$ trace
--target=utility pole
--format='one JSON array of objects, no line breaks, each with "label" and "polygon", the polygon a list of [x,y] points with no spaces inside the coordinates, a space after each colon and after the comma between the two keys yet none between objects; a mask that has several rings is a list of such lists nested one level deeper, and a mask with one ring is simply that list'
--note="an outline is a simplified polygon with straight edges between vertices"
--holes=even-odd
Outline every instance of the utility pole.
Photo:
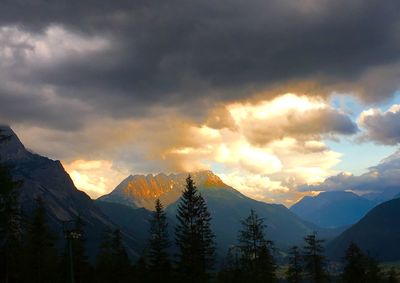
[{"label": "utility pole", "polygon": [[74,220],[70,220],[68,221],[63,221],[63,231],[67,242],[69,258],[69,271],[70,283],[75,283],[74,267],[73,260],[73,240],[79,239],[82,236],[80,231],[77,228],[77,222]]}]

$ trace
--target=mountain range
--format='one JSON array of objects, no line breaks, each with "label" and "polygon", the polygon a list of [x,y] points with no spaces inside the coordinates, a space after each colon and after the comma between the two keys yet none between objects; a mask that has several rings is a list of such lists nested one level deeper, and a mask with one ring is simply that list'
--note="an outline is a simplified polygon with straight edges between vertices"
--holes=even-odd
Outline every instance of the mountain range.
[{"label": "mountain range", "polygon": [[315,196],[305,196],[298,202],[291,207],[290,210],[302,218],[321,227],[328,228],[336,228],[350,225],[355,223],[359,220],[371,209],[376,205],[374,201],[367,199],[352,192],[342,191],[330,191],[326,192],[322,192]]},{"label": "mountain range", "polygon": [[[22,181],[22,185],[19,190],[21,207],[25,216],[30,215],[35,206],[37,198],[41,198],[45,206],[48,220],[51,229],[58,239],[60,248],[62,246],[63,232],[63,221],[67,221],[75,219],[79,214],[85,224],[88,253],[93,257],[96,253],[102,233],[107,228],[115,229],[117,226],[98,208],[87,194],[77,189],[67,172],[64,169],[60,161],[55,161],[31,152],[27,150],[9,126],[0,126],[0,132],[5,138],[0,144],[0,162],[10,165],[12,175],[15,180]],[[123,231],[129,252],[133,257],[138,256],[138,249],[140,244],[135,238],[135,236]]]},{"label": "mountain range", "polygon": [[[278,246],[283,247],[300,243],[305,235],[320,228],[303,220],[290,211],[285,206],[278,204],[269,204],[251,199],[223,182],[217,175],[210,171],[202,171],[190,173],[199,191],[205,199],[212,215],[212,226],[216,236],[216,240],[221,251],[236,243],[238,232],[241,226],[241,222],[253,209],[264,219],[267,229],[268,238],[274,241]],[[99,198],[98,202],[119,204],[135,209],[142,208],[152,210],[157,197],[163,202],[170,220],[174,224],[176,211],[181,193],[184,188],[188,172],[179,174],[141,175],[129,176],[109,194]],[[119,224],[126,225],[126,223],[118,222],[118,219],[114,219]]]},{"label": "mountain range", "polygon": [[374,208],[369,212],[362,219],[329,243],[327,246],[327,252],[330,257],[336,259],[341,259],[344,255],[344,251],[352,241],[373,256],[381,260],[388,261],[400,260],[400,204],[400,199],[397,198],[383,203]]},{"label": "mountain range", "polygon": [[[127,177],[113,192],[94,201],[85,193],[77,189],[59,161],[55,161],[31,152],[27,150],[9,126],[0,126],[1,135],[10,137],[0,143],[0,162],[10,164],[14,179],[24,181],[19,193],[24,214],[29,215],[35,206],[35,199],[41,197],[46,208],[50,226],[60,241],[63,239],[62,228],[63,221],[71,220],[80,215],[86,224],[88,250],[92,256],[96,253],[102,233],[105,229],[118,227],[122,229],[128,250],[133,257],[137,257],[145,247],[148,235],[149,220],[155,199],[160,198],[166,207],[171,224],[171,233],[174,225],[176,208],[188,173],[174,174],[167,175],[163,174],[142,176],[138,175]],[[283,205],[262,203],[245,196],[233,188],[223,183],[221,179],[210,171],[192,172],[193,178],[208,204],[213,220],[212,224],[215,231],[217,241],[221,251],[231,245],[236,243],[237,234],[242,220],[248,215],[251,209],[255,209],[266,221],[268,237],[281,246],[299,243],[306,234],[319,228],[314,225],[302,220]]]},{"label": "mountain range", "polygon": [[[166,208],[172,238],[174,230],[176,212],[188,173],[148,175],[131,175],[124,180],[110,193],[95,200],[76,188],[68,174],[64,169],[61,163],[28,151],[9,126],[0,126],[0,132],[3,137],[0,143],[0,162],[10,165],[11,171],[15,180],[21,180],[20,199],[24,215],[30,215],[35,206],[35,199],[40,197],[45,205],[50,226],[61,244],[63,239],[62,226],[63,221],[71,220],[80,215],[86,224],[87,247],[90,257],[94,258],[101,239],[102,232],[106,229],[120,228],[129,254],[133,258],[138,258],[145,248],[148,238],[149,225],[155,200],[159,197]],[[348,192],[326,192],[314,197],[306,197],[289,209],[279,204],[269,204],[251,199],[223,182],[217,175],[210,171],[191,172],[196,185],[206,201],[212,217],[212,228],[215,233],[220,255],[225,252],[227,248],[236,243],[238,231],[241,226],[241,222],[249,213],[252,208],[263,218],[267,227],[267,238],[273,240],[278,248],[286,248],[295,244],[302,244],[303,237],[312,232],[317,231],[321,237],[333,237],[332,231],[341,234],[327,243],[327,255],[337,259],[343,256],[344,251],[350,242],[355,242],[363,249],[384,260],[400,260],[400,254],[400,217],[400,198],[384,202],[373,208],[375,202]],[[344,225],[353,225],[342,233],[339,229],[326,229],[318,227],[338,227]]]}]

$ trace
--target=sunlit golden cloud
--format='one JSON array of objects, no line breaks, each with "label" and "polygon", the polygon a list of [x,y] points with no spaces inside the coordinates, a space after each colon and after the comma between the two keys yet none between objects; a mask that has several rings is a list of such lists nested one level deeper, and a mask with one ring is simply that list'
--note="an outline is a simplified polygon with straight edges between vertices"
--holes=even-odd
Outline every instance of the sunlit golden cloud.
[{"label": "sunlit golden cloud", "polygon": [[66,170],[67,171],[77,187],[86,192],[90,195],[95,198],[105,194],[109,192],[111,188],[115,187],[122,179],[126,177],[128,172],[116,169],[112,166],[112,162],[107,160],[76,160],[70,163],[64,162],[63,161],[63,165]]},{"label": "sunlit golden cloud", "polygon": [[[151,119],[124,120],[102,119],[100,123],[90,125],[77,135],[45,129],[21,131],[23,138],[36,139],[35,134],[45,138],[46,142],[41,144],[39,151],[57,151],[64,147],[64,152],[68,152],[63,162],[75,183],[93,197],[109,192],[128,174],[191,171],[219,168],[218,172],[225,182],[250,196],[261,200],[288,203],[304,194],[296,192],[299,184],[315,184],[336,173],[332,168],[339,163],[341,154],[330,150],[321,138],[330,132],[340,133],[341,128],[336,129],[337,124],[321,127],[313,126],[313,131],[294,131],[287,127],[293,116],[301,116],[304,121],[310,121],[315,124],[322,123],[319,116],[314,116],[312,110],[316,109],[329,112],[341,117],[345,114],[331,108],[323,99],[287,94],[270,101],[262,101],[253,104],[241,103],[229,104],[210,112],[216,115],[224,111],[225,126],[212,127],[209,123],[212,115],[205,118],[204,122],[195,122],[179,116],[172,117],[167,115],[156,116]],[[249,125],[258,124],[257,130],[265,142],[254,142],[254,138],[249,132]],[[268,138],[262,137],[264,133]]]},{"label": "sunlit golden cloud", "polygon": [[[0,10],[0,122],[12,125],[31,150],[63,161],[77,185],[94,196],[109,191],[121,179],[118,172],[139,173],[191,171],[201,169],[215,169],[240,190],[259,199],[288,203],[299,196],[295,189],[298,184],[319,182],[332,174],[341,157],[327,141],[357,134],[360,130],[349,112],[328,101],[336,93],[359,98],[362,103],[380,103],[392,97],[399,89],[400,64],[398,0],[378,7],[366,1],[323,1],[311,0],[291,1],[234,1],[229,4],[208,0],[192,0],[183,5],[179,2],[157,1],[150,4],[146,1],[105,1],[103,5],[87,5],[82,1],[62,1],[63,13],[59,13],[58,5],[40,1],[26,9],[24,1],[7,1]],[[398,144],[398,119],[400,111],[362,114],[359,122],[367,132],[363,137],[381,144]],[[186,27],[177,33],[176,26]],[[391,126],[381,128],[382,122]]]}]

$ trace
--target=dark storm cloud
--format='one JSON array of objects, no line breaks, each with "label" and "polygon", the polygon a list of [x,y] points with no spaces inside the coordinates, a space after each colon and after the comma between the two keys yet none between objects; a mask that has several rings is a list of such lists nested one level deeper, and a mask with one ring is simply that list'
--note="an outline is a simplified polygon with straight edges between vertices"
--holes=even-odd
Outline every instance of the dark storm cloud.
[{"label": "dark storm cloud", "polygon": [[109,41],[111,47],[87,56],[70,56],[67,60],[39,66],[31,66],[29,75],[22,78],[33,83],[56,86],[58,95],[67,98],[76,98],[117,117],[145,114],[147,107],[157,106],[177,108],[191,116],[199,115],[216,102],[245,98],[256,92],[302,81],[315,81],[320,88],[314,91],[322,92],[332,90],[338,85],[346,90],[358,89],[368,101],[376,101],[388,96],[398,87],[398,81],[375,77],[376,90],[383,81],[385,93],[371,93],[361,85],[363,78],[373,72],[374,68],[382,68],[400,60],[399,17],[400,1],[359,1],[274,0],[228,1],[196,0],[190,1],[93,1],[38,1],[3,1],[0,11],[0,22],[3,26],[14,25],[33,34],[43,34],[50,25],[59,25],[80,36],[99,36]]},{"label": "dark storm cloud", "polygon": [[41,94],[39,95],[35,94],[35,92],[47,92],[43,89],[37,90],[33,88],[19,90],[5,87],[4,82],[0,87],[0,122],[12,125],[22,123],[38,126],[46,127],[54,129],[61,129],[69,131],[74,131],[82,128],[83,127],[86,116],[87,109],[80,103],[76,101],[57,99],[49,99]]}]

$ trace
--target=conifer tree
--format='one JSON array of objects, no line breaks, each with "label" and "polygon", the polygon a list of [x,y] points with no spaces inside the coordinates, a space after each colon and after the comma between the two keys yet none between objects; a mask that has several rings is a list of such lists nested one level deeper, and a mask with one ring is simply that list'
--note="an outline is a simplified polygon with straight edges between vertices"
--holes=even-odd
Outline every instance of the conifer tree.
[{"label": "conifer tree", "polygon": [[112,240],[112,230],[108,228],[103,232],[102,240],[100,244],[99,251],[96,258],[96,282],[112,282],[113,263]]},{"label": "conifer tree", "polygon": [[151,275],[150,277],[150,273],[146,259],[146,258],[143,254],[138,260],[136,263],[135,268],[135,277],[138,278],[138,282],[144,283],[149,282],[151,282],[153,279]]},{"label": "conifer tree", "polygon": [[86,250],[85,224],[83,220],[79,214],[74,221],[75,226],[74,229],[74,233],[78,236],[74,237],[69,237],[71,238],[67,241],[71,241],[71,251],[67,242],[66,250],[62,258],[61,265],[62,274],[63,278],[68,278],[71,271],[69,253],[72,252],[72,262],[74,273],[74,279],[76,283],[91,282],[93,281],[93,273],[92,266],[90,265]]},{"label": "conifer tree", "polygon": [[241,251],[239,247],[237,246],[233,246],[228,249],[228,251],[226,257],[222,265],[222,267],[218,274],[218,282],[225,283],[235,283],[244,282],[245,278],[244,279],[241,267]]},{"label": "conifer tree", "polygon": [[200,259],[202,260],[202,264],[201,268],[205,271],[212,269],[214,265],[215,255],[215,245],[214,240],[215,236],[211,228],[211,216],[208,210],[207,204],[201,194],[199,194],[198,199],[198,206],[199,216],[197,221],[197,225],[199,230],[199,239],[200,243],[199,247]]},{"label": "conifer tree", "polygon": [[150,273],[152,278],[154,282],[164,281],[168,281],[171,274],[171,265],[169,260],[168,249],[170,245],[169,239],[167,218],[162,204],[158,198],[155,204],[155,211],[153,214],[153,218],[150,223],[151,225],[150,229],[149,252]]},{"label": "conifer tree", "polygon": [[253,259],[258,259],[261,249],[267,242],[264,235],[264,230],[266,227],[263,222],[263,219],[258,217],[254,210],[250,210],[250,214],[242,223],[242,230],[239,231],[239,245],[242,251],[243,255],[243,260],[245,260],[245,264],[249,264],[250,265],[254,263]]},{"label": "conifer tree", "polygon": [[303,276],[303,268],[301,262],[301,256],[300,249],[296,246],[294,246],[290,249],[289,254],[289,262],[288,269],[286,273],[286,278],[289,283],[298,283],[302,282]]},{"label": "conifer tree", "polygon": [[213,265],[215,245],[214,242],[214,235],[211,230],[210,223],[211,219],[205,201],[199,194],[190,174],[186,180],[186,187],[182,194],[181,200],[178,207],[177,217],[178,223],[176,227],[176,242],[178,249],[178,268],[183,280],[189,280],[193,282],[206,282],[209,276],[209,272]]},{"label": "conifer tree", "polygon": [[129,258],[126,250],[122,240],[122,235],[120,230],[116,229],[115,231],[114,229],[113,236],[112,247],[114,259],[114,271],[116,275],[117,273],[120,279],[120,280],[115,281],[115,276],[114,278],[114,282],[126,282],[130,275],[131,270],[131,266]]},{"label": "conifer tree", "polygon": [[27,281],[30,282],[40,283],[51,282],[56,282],[57,273],[58,257],[57,251],[55,247],[55,237],[54,235],[48,226],[46,218],[46,213],[43,199],[39,198],[36,201],[36,207],[32,218],[28,224],[26,235],[26,249],[25,247],[26,257]]},{"label": "conifer tree", "polygon": [[381,268],[379,265],[379,262],[371,256],[369,255],[367,255],[366,282],[367,283],[378,283],[383,282],[383,276]]},{"label": "conifer tree", "polygon": [[241,265],[241,249],[237,246],[233,246],[228,249],[228,251],[221,268],[218,273],[218,282],[225,283],[236,283],[245,282],[245,279]]},{"label": "conifer tree", "polygon": [[343,271],[342,278],[344,283],[351,283],[366,282],[367,264],[367,258],[358,246],[354,243],[350,243],[350,244],[345,253],[345,265]]},{"label": "conifer tree", "polygon": [[13,180],[11,175],[10,168],[4,164],[0,164],[0,282],[15,282],[19,281],[21,272],[20,272],[21,242],[21,214],[19,200],[19,193],[18,189],[22,183]]},{"label": "conifer tree", "polygon": [[120,230],[116,228],[113,232],[109,229],[105,231],[102,242],[100,246],[100,251],[97,257],[96,262],[96,270],[97,278],[98,282],[113,282],[118,283],[127,282],[131,274],[131,267],[129,258],[122,241],[122,236]]},{"label": "conifer tree", "polygon": [[242,230],[239,231],[239,247],[241,250],[242,255],[241,262],[241,268],[243,269],[244,277],[251,282],[276,282],[276,265],[272,256],[272,242],[265,239],[265,235],[264,231],[266,226],[264,225],[263,220],[256,214],[254,210],[250,210],[250,214],[242,223]]},{"label": "conifer tree", "polygon": [[93,280],[93,273],[92,266],[90,265],[86,250],[86,239],[87,241],[85,230],[85,222],[79,214],[76,218],[76,228],[80,236],[79,238],[73,239],[72,247],[73,251],[73,257],[75,269],[76,279],[75,281],[78,283],[84,283],[89,282]]},{"label": "conifer tree", "polygon": [[373,282],[377,283],[382,282],[382,273],[378,263],[375,259],[370,256],[366,254],[354,243],[350,243],[348,248],[346,250],[345,259],[345,264],[342,275],[342,279],[344,283],[368,283]]},{"label": "conifer tree", "polygon": [[316,233],[309,235],[304,239],[306,244],[303,249],[304,268],[307,275],[309,281],[315,283],[322,283],[328,281],[328,275],[324,268],[325,262],[325,258],[323,254],[323,245],[322,247],[323,240],[316,239]]}]

